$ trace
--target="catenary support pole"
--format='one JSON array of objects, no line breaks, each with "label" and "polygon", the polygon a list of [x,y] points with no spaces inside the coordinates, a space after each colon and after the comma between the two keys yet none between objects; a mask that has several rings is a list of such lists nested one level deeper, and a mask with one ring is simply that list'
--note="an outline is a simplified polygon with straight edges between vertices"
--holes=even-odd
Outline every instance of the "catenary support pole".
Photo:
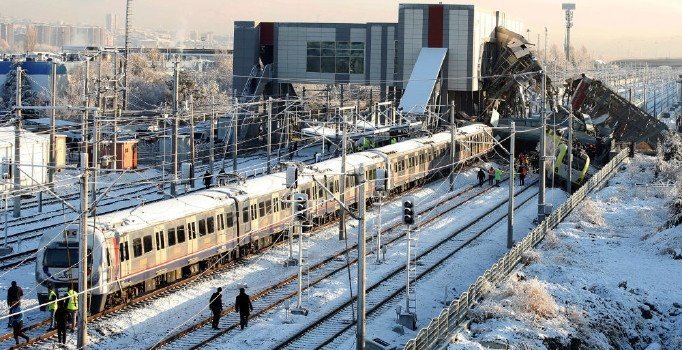
[{"label": "catenary support pole", "polygon": [[235,97],[234,101],[233,114],[232,122],[233,130],[232,132],[233,136],[233,142],[232,163],[233,173],[236,174],[237,172],[237,163],[238,141],[238,128],[239,110],[238,101]]},{"label": "catenary support pole", "polygon": [[171,179],[171,196],[177,196],[178,168],[178,139],[179,127],[178,104],[179,82],[179,73],[177,59],[174,63],[173,95],[173,133],[171,142],[172,142],[173,172]]},{"label": "catenary support pole", "polygon": [[88,279],[87,272],[88,269],[83,267],[87,264],[88,249],[87,251],[88,231],[87,227],[89,206],[88,201],[88,154],[85,152],[81,154],[81,167],[83,171],[81,179],[81,205],[80,232],[79,255],[78,301],[79,309],[78,326],[77,349],[86,349],[87,343],[87,283]]},{"label": "catenary support pole", "polygon": [[456,156],[455,151],[456,147],[455,146],[455,137],[456,131],[455,118],[455,106],[453,101],[450,105],[450,111],[449,115],[450,119],[450,143],[451,141],[450,148],[450,163],[451,161],[449,178],[450,186],[450,192],[454,191],[455,183],[455,160]]},{"label": "catenary support pole", "polygon": [[21,146],[22,108],[21,110],[22,102],[22,72],[21,67],[16,67],[16,89],[15,102],[16,108],[15,112],[14,145],[14,155],[13,170],[12,174],[13,178],[13,188],[14,192],[13,197],[13,217],[17,218],[21,216],[21,179],[19,167],[21,160],[21,154],[20,150]]},{"label": "catenary support pole", "polygon": [[507,239],[507,248],[511,249],[513,245],[513,236],[514,214],[514,198],[515,176],[514,161],[515,163],[515,134],[516,132],[515,127],[515,123],[511,121],[510,130],[510,150],[509,163],[510,161],[509,170],[509,197],[508,216]]},{"label": "catenary support pole", "polygon": [[56,108],[55,110],[57,95],[57,63],[52,61],[51,66],[50,92],[51,101],[50,103],[53,108],[50,112],[50,152],[48,172],[48,183],[49,188],[54,189],[54,178],[56,170]]},{"label": "catenary support pole", "polygon": [[567,160],[567,185],[566,190],[569,194],[572,193],[573,171],[573,114],[572,99],[573,98],[569,97],[569,108],[568,131],[568,147],[566,156],[568,157]]},{"label": "catenary support pole", "polygon": [[267,173],[271,175],[272,167],[271,161],[272,145],[272,118],[273,106],[272,97],[269,97],[266,104],[267,108],[267,151]]},{"label": "catenary support pole", "polygon": [[[357,310],[357,327],[356,350],[365,350],[365,343],[366,309],[366,289],[365,285],[366,281],[366,249],[365,245],[366,227],[366,221],[365,214],[366,210],[365,189],[365,179],[361,174],[361,180],[357,187],[358,191],[359,224],[358,237],[358,275]],[[364,175],[364,168],[361,164],[359,173]]]},{"label": "catenary support pole", "polygon": [[215,98],[212,94],[211,98],[211,102],[212,108],[211,113],[210,130],[209,141],[210,139],[209,160],[209,172],[213,173],[214,169],[214,164],[215,158],[214,154],[215,142],[215,127],[216,119],[215,102]]},{"label": "catenary support pole", "polygon": [[[338,116],[342,118],[342,126],[341,124],[342,132],[342,155],[341,172],[342,174],[340,178],[340,191],[339,198],[341,202],[345,205],[346,180],[346,167],[347,131],[345,115],[340,108],[339,110],[340,116]],[[346,213],[344,209],[340,207],[339,234],[339,240],[343,240],[347,239],[346,230]]]},{"label": "catenary support pole", "polygon": [[542,63],[543,70],[542,73],[542,92],[541,121],[540,144],[539,171],[539,184],[538,207],[538,211],[537,222],[540,223],[545,219],[545,199],[546,177],[546,102],[546,72],[547,38],[547,27],[545,29],[543,65]]},{"label": "catenary support pole", "polygon": [[196,176],[195,177],[196,159],[196,152],[194,132],[195,132],[194,114],[194,105],[193,96],[194,95],[190,94],[189,107],[189,115],[190,137],[190,171],[189,180],[190,188],[194,188]]}]

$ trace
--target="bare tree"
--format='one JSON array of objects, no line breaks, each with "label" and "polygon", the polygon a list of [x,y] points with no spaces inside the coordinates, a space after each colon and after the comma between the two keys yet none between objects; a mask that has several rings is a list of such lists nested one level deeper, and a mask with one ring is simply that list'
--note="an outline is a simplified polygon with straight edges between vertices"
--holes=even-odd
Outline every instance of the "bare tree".
[{"label": "bare tree", "polygon": [[24,51],[27,52],[31,52],[35,50],[37,43],[37,37],[35,27],[32,25],[27,25],[26,30],[26,32],[24,42]]}]

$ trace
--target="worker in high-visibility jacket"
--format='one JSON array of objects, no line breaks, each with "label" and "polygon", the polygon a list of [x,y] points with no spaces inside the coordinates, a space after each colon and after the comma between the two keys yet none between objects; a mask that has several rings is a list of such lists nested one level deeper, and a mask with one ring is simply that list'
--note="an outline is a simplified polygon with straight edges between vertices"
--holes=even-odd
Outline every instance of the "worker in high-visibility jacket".
[{"label": "worker in high-visibility jacket", "polygon": [[66,308],[70,316],[71,322],[71,332],[73,332],[77,321],[78,301],[78,293],[74,290],[74,286],[72,284],[67,292],[67,301]]},{"label": "worker in high-visibility jacket", "polygon": [[51,317],[49,330],[50,330],[54,329],[55,325],[55,315],[57,308],[58,308],[57,303],[58,296],[52,284],[51,283],[48,287],[48,300],[47,309],[50,314],[50,318]]}]

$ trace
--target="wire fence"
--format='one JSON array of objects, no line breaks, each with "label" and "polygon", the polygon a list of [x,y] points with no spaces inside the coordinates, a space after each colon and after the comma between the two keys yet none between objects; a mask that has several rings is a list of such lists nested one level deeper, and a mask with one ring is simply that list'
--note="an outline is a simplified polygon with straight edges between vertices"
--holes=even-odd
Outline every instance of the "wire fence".
[{"label": "wire fence", "polygon": [[487,270],[463,293],[447,307],[424,328],[419,331],[416,337],[408,341],[403,349],[409,350],[434,349],[444,344],[450,336],[467,318],[467,311],[471,308],[483,297],[485,285],[499,283],[506,278],[520,261],[524,253],[542,241],[548,231],[554,228],[559,223],[594,189],[599,187],[615,173],[614,171],[628,155],[629,149],[624,149],[618,154],[577,191],[573,194],[561,205],[549,215],[524,238]]}]

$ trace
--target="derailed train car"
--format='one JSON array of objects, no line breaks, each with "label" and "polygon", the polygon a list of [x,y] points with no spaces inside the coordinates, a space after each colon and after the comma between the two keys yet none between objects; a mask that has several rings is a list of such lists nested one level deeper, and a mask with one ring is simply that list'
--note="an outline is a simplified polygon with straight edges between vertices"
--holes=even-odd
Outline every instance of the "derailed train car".
[{"label": "derailed train car", "polygon": [[[292,213],[288,199],[292,191],[285,186],[286,173],[280,172],[247,180],[238,185],[201,190],[179,197],[97,216],[95,224],[89,224],[88,241],[88,289],[90,293],[90,311],[94,313],[167,284],[266,247],[288,230]],[[376,195],[373,184],[378,169],[387,169],[388,179],[387,192],[395,194],[426,181],[428,177],[449,171],[450,159],[450,131],[348,155],[346,165],[348,175],[364,170],[367,181],[363,188],[370,200]],[[36,262],[36,274],[38,299],[42,305],[47,299],[47,284],[52,283],[61,294],[73,283],[77,283],[78,270],[79,226],[73,225],[65,228],[61,234],[42,236]],[[340,192],[341,170],[341,158],[334,158],[305,167],[295,192],[307,193],[310,203],[310,220],[314,226],[333,219],[340,213],[338,204],[312,178],[319,180],[337,199]],[[458,164],[486,155],[493,147],[491,128],[478,123],[457,129],[454,147]],[[346,175],[345,203],[352,206],[356,203],[355,177]]]}]

